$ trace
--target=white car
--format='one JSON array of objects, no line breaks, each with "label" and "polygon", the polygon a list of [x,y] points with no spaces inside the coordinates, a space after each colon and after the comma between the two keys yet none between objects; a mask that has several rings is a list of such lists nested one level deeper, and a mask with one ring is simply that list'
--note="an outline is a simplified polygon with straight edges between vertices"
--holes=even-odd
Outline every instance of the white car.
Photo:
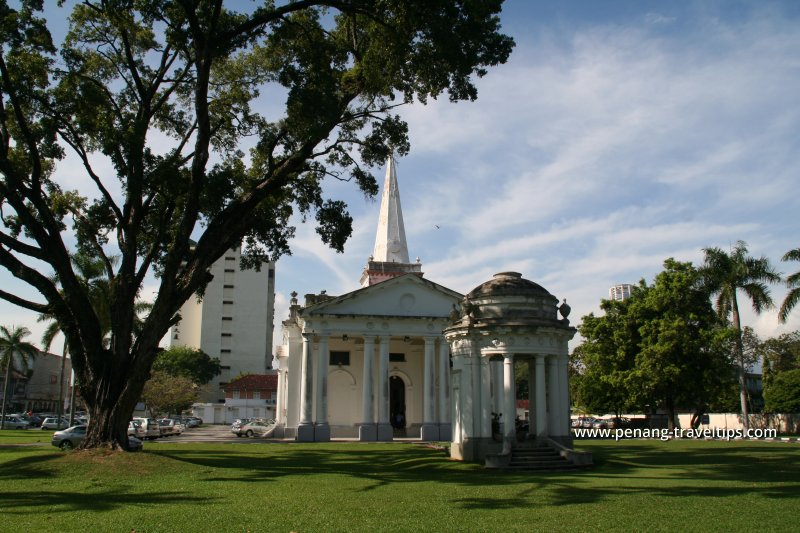
[{"label": "white car", "polygon": [[66,429],[69,425],[69,421],[64,418],[53,417],[49,417],[44,419],[41,426],[41,430],[55,430]]}]

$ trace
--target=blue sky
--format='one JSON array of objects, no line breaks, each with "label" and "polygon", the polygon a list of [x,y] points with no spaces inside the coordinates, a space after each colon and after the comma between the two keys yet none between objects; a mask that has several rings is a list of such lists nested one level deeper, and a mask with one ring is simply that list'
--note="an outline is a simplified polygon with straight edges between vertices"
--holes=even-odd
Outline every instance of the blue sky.
[{"label": "blue sky", "polygon": [[[410,256],[420,257],[426,277],[463,294],[500,271],[515,270],[571,303],[573,324],[598,307],[612,283],[652,280],[667,257],[701,263],[703,246],[727,248],[740,239],[748,242],[752,255],[765,255],[784,273],[800,270],[800,264],[779,262],[785,251],[800,246],[798,227],[800,208],[800,2],[656,2],[640,1],[534,2],[511,0],[502,12],[503,29],[518,42],[509,62],[478,81],[479,97],[475,103],[450,104],[446,98],[401,110],[410,127],[411,154],[398,160],[398,176]],[[320,244],[312,226],[299,225],[292,254],[277,263],[276,325],[285,318],[290,291],[338,294],[357,289],[359,276],[373,247],[379,204],[362,198],[349,184],[325,183],[330,195],[348,200],[356,228],[342,255]],[[787,325],[778,325],[776,310],[757,317],[747,311],[743,319],[764,337],[800,328],[800,309],[796,309]],[[33,315],[0,301],[0,324],[28,325],[38,340],[41,328]],[[778,305],[786,290],[776,285],[772,291]],[[12,283],[2,272],[0,283]]]}]

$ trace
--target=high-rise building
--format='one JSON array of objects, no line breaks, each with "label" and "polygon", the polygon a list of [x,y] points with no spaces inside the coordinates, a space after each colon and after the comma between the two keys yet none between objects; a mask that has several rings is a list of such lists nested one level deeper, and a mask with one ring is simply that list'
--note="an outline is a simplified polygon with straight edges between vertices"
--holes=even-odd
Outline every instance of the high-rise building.
[{"label": "high-rise building", "polygon": [[223,372],[207,385],[199,401],[206,403],[222,403],[226,400],[222,386],[244,373],[263,374],[272,367],[272,355],[275,267],[274,263],[264,263],[259,271],[240,268],[241,248],[235,248],[227,251],[210,269],[213,279],[206,288],[202,298],[192,297],[181,307],[181,321],[170,330],[170,346],[188,346],[200,349],[212,357],[219,357]]},{"label": "high-rise building", "polygon": [[630,297],[634,285],[625,283],[615,285],[609,288],[609,299],[612,300],[621,301],[626,299]]}]

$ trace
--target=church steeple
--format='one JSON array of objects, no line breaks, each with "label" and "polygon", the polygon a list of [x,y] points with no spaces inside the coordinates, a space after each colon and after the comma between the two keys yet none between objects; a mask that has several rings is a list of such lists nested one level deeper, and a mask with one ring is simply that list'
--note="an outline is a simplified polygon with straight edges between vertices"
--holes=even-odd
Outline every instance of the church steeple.
[{"label": "church steeple", "polygon": [[387,168],[384,183],[374,249],[367,266],[364,270],[360,280],[362,286],[368,286],[407,273],[415,273],[421,276],[421,265],[418,258],[416,263],[410,263],[401,206],[394,158],[390,156],[387,162]]},{"label": "church steeple", "polygon": [[409,263],[409,259],[404,227],[401,205],[394,158],[390,156],[387,162],[387,168],[385,177],[375,244],[373,254],[373,261],[380,262]]}]

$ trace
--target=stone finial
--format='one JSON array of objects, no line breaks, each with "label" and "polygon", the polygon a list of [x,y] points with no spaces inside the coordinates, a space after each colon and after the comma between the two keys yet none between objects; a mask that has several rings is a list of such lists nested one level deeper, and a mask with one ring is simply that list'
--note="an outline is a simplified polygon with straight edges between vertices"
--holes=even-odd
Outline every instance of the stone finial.
[{"label": "stone finial", "polygon": [[571,311],[571,307],[567,304],[566,299],[565,297],[562,304],[558,307],[559,312],[564,319],[567,319]]}]

